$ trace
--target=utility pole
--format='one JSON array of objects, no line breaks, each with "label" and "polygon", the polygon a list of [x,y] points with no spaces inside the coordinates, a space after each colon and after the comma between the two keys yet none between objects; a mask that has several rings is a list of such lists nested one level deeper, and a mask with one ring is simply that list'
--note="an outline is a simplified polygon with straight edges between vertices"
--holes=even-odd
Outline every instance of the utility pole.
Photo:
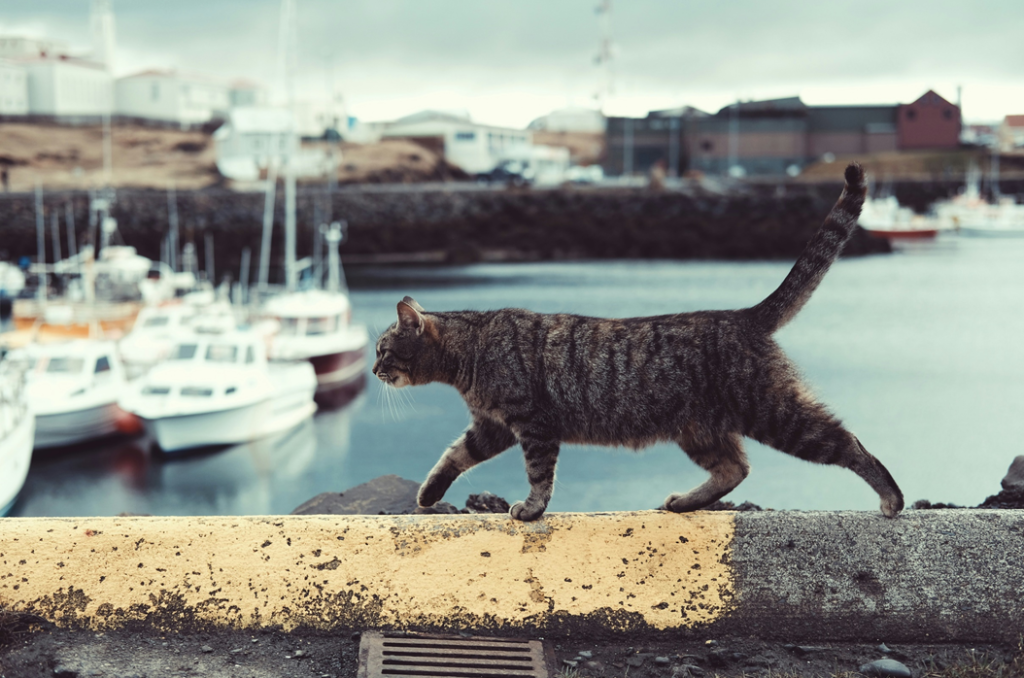
[{"label": "utility pole", "polygon": [[595,62],[601,70],[600,75],[600,83],[595,98],[597,99],[599,111],[603,114],[614,89],[614,75],[612,66],[614,55],[614,47],[611,35],[610,17],[612,8],[612,0],[602,0],[595,9],[598,20],[601,35],[599,41],[598,50],[595,58]]},{"label": "utility pole", "polygon": [[624,131],[624,149],[623,176],[632,176],[634,169],[633,162],[634,158],[633,145],[633,119],[628,117],[623,119]]},{"label": "utility pole", "polygon": [[669,120],[670,129],[669,152],[669,176],[673,178],[678,177],[679,172],[680,118],[674,117]]}]

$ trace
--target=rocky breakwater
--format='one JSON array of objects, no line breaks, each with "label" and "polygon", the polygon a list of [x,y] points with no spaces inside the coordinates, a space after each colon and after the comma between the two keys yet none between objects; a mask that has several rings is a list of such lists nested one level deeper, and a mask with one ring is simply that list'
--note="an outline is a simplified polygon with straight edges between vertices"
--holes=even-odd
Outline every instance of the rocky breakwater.
[{"label": "rocky breakwater", "polygon": [[[341,252],[350,261],[422,260],[461,263],[483,260],[609,259],[614,258],[742,259],[795,258],[818,227],[838,195],[838,189],[826,196],[815,192],[775,196],[664,192],[635,189],[570,188],[555,190],[462,190],[413,188],[398,190],[346,187],[329,196],[320,188],[302,187],[298,200],[298,256],[312,254],[314,225],[331,217],[349,222],[349,237]],[[213,235],[217,271],[237,271],[244,247],[259,252],[264,194],[206,190],[176,194],[182,242],[194,241],[204,262],[205,234]],[[157,258],[168,227],[168,196],[162,190],[121,190],[113,209],[122,240],[147,256]],[[0,255],[11,257],[36,254],[34,195],[25,193],[0,196]],[[80,191],[44,195],[47,225],[53,212],[60,216],[62,227],[66,205],[71,205],[82,243],[88,222],[88,196]],[[277,195],[272,264],[279,278],[283,251],[283,195]],[[889,251],[888,244],[857,233],[845,251],[847,255]],[[45,229],[47,252],[52,252],[49,228]]]}]

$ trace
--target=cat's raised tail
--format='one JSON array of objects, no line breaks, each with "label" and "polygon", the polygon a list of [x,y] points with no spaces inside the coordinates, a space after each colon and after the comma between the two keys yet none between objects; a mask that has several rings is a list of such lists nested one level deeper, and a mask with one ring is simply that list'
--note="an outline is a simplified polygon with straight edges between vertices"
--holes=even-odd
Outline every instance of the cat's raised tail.
[{"label": "cat's raised tail", "polygon": [[853,162],[845,170],[845,187],[840,197],[817,232],[812,238],[781,285],[762,302],[749,309],[750,317],[756,326],[767,333],[773,333],[791,320],[807,301],[852,235],[862,208],[866,192],[865,175],[862,166]]}]

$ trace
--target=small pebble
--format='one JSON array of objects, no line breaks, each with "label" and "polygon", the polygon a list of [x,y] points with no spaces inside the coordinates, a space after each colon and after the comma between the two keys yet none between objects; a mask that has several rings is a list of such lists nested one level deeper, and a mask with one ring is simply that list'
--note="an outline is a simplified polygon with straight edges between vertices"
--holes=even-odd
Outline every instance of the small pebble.
[{"label": "small pebble", "polygon": [[244,651],[244,648],[238,648],[230,651],[231,654],[236,654],[240,653]]},{"label": "small pebble", "polygon": [[253,638],[251,641],[253,643],[257,643],[259,642],[258,639]]},{"label": "small pebble", "polygon": [[668,657],[664,656],[657,656],[654,660],[656,664],[662,665],[666,665],[672,662]]},{"label": "small pebble", "polygon": [[888,654],[891,653],[891,649],[887,647],[884,643],[881,643],[877,648],[878,651],[884,654]]},{"label": "small pebble", "polygon": [[587,659],[591,659],[593,656],[593,652],[588,650],[583,650],[585,651],[581,651],[577,654],[582,658]]},{"label": "small pebble", "polygon": [[883,678],[912,678],[912,674],[908,667],[901,663],[895,660],[886,658],[868,663],[859,667],[860,673],[869,676]]},{"label": "small pebble", "polygon": [[306,654],[304,650],[298,650],[293,653],[293,656],[297,658],[302,657]]},{"label": "small pebble", "polygon": [[208,645],[204,645],[200,648],[203,653],[208,653],[213,652],[213,648]]},{"label": "small pebble", "polygon": [[642,666],[644,662],[644,657],[631,657],[626,660],[626,664],[633,667],[638,667]]},{"label": "small pebble", "polygon": [[574,660],[564,659],[563,664],[571,668],[576,668],[578,665],[578,661]]},{"label": "small pebble", "polygon": [[713,646],[717,645],[717,641],[715,640],[707,640],[705,644],[707,646]]}]

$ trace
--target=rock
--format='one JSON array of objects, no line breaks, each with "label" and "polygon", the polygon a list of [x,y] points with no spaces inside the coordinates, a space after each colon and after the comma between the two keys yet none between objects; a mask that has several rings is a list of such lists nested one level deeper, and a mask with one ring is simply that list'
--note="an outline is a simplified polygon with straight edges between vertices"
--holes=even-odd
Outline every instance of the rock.
[{"label": "rock", "polygon": [[577,668],[578,666],[578,661],[575,660],[563,659],[562,663],[566,666],[570,667],[571,668]]},{"label": "rock", "polygon": [[327,492],[317,495],[292,511],[292,515],[386,515],[412,514],[418,507],[416,500],[419,483],[404,479],[396,475],[384,475],[340,493]]},{"label": "rock", "polygon": [[466,509],[476,513],[497,513],[501,514],[508,513],[510,505],[506,500],[489,492],[485,491],[478,494],[470,494],[466,502]]},{"label": "rock", "polygon": [[792,648],[792,651],[796,654],[801,656],[816,653],[822,651],[824,648],[816,646],[807,646],[797,645]]},{"label": "rock", "polygon": [[426,508],[417,506],[412,512],[414,514],[421,515],[444,514],[456,514],[461,513],[459,509],[450,503],[443,501],[439,501],[434,505]]},{"label": "rock", "polygon": [[633,667],[639,667],[643,665],[644,661],[644,657],[638,656],[629,657],[626,661],[626,665]]},{"label": "rock", "polygon": [[665,656],[657,656],[654,660],[655,664],[664,665],[670,664],[671,660]]},{"label": "rock", "polygon": [[1001,485],[1004,490],[1022,492],[1024,492],[1024,455],[1018,455],[1012,462],[1005,477],[1001,480]]},{"label": "rock", "polygon": [[[578,652],[579,657],[586,659],[591,659],[593,656],[593,651],[586,650]],[[467,504],[468,507],[468,501]]]},{"label": "rock", "polygon": [[716,667],[723,667],[729,664],[732,659],[732,654],[724,650],[713,650],[708,654],[707,659],[709,665]]},{"label": "rock", "polygon": [[211,646],[207,645],[203,645],[200,649],[202,653],[209,653],[213,652],[213,648]]},{"label": "rock", "polygon": [[893,659],[886,658],[871,662],[863,665],[859,667],[859,671],[866,676],[870,676],[882,678],[912,678],[912,674],[909,668],[903,664]]},{"label": "rock", "polygon": [[58,663],[53,670],[54,676],[57,678],[77,678],[78,672],[74,669]]},{"label": "rock", "polygon": [[891,653],[891,650],[883,643],[877,647],[877,650],[883,654],[887,654]]},{"label": "rock", "polygon": [[705,675],[705,670],[695,665],[689,664],[684,664],[673,668],[672,674],[673,678],[687,678],[691,677],[696,678]]},{"label": "rock", "polygon": [[304,650],[298,650],[293,653],[294,657],[298,658],[302,657],[306,654]]},{"label": "rock", "polygon": [[245,651],[244,648],[238,648],[230,650],[230,654],[237,654],[241,653]]},{"label": "rock", "polygon": [[597,675],[603,674],[605,670],[605,666],[602,662],[595,660],[590,660],[586,662],[585,666],[593,672],[590,675],[598,674]]}]

